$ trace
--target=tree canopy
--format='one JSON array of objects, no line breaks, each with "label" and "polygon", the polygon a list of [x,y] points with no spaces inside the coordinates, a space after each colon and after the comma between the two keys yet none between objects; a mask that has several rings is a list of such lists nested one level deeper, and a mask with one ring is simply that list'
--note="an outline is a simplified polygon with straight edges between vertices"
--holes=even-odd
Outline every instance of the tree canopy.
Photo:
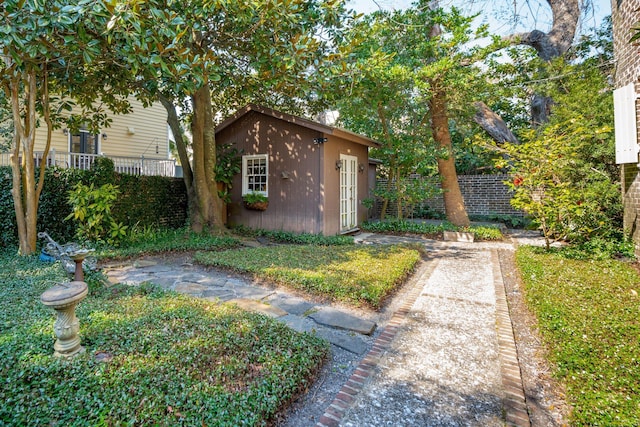
[{"label": "tree canopy", "polygon": [[[30,254],[35,250],[37,235],[37,216],[38,202],[44,181],[44,171],[42,167],[37,178],[34,161],[34,145],[37,131],[43,130],[47,133],[44,157],[48,154],[52,130],[64,125],[77,130],[82,124],[94,129],[109,122],[107,111],[126,112],[129,107],[125,97],[129,92],[126,85],[121,84],[128,74],[114,59],[113,52],[102,36],[110,14],[104,3],[85,0],[81,0],[71,5],[64,1],[6,0],[0,6],[0,47],[2,54],[0,65],[0,86],[11,109],[13,133],[12,152],[13,192],[21,254]],[[46,126],[39,126],[42,121]]]},{"label": "tree canopy", "polygon": [[[456,8],[446,11],[439,8],[432,8],[430,2],[420,2],[410,9],[393,12],[377,12],[363,19],[353,30],[358,41],[351,53],[352,70],[348,72],[341,91],[345,96],[340,105],[340,119],[345,126],[374,137],[382,142],[382,148],[373,152],[385,162],[390,188],[384,190],[385,198],[396,201],[398,216],[402,215],[403,199],[410,203],[413,181],[407,179],[412,172],[427,175],[437,168],[441,175],[448,218],[463,225],[468,223],[455,172],[455,153],[452,145],[449,118],[468,119],[474,86],[477,82],[478,69],[473,64],[485,55],[487,48],[467,46],[474,38],[486,35],[486,27],[480,27],[475,31],[471,29],[472,18],[465,17]],[[419,192],[425,193],[427,188],[418,188]]]}]

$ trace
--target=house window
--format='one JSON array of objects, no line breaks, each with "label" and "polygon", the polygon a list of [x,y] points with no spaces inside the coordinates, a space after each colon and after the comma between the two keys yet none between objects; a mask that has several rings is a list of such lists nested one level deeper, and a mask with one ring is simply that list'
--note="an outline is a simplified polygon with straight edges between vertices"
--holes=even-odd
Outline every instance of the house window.
[{"label": "house window", "polygon": [[265,155],[246,155],[242,157],[242,173],[243,178],[242,195],[255,192],[268,196],[268,155],[264,154]]},{"label": "house window", "polygon": [[91,134],[89,131],[82,129],[77,133],[69,135],[69,146],[70,150],[69,161],[73,168],[86,170],[90,169],[94,161],[98,151],[98,135]]},{"label": "house window", "polygon": [[70,153],[93,154],[97,154],[98,144],[98,136],[90,133],[85,130],[80,130],[79,132],[70,136]]}]

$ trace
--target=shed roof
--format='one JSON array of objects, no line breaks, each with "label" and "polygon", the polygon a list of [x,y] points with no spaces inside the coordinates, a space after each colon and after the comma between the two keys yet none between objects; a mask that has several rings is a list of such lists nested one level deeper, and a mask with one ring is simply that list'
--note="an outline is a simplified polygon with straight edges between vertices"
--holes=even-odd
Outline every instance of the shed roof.
[{"label": "shed roof", "polygon": [[249,104],[231,116],[226,119],[216,127],[215,132],[218,133],[247,114],[252,111],[273,117],[289,123],[294,124],[320,132],[324,134],[334,136],[356,143],[370,147],[378,147],[380,144],[376,141],[364,136],[336,127],[331,126],[285,113],[280,112],[273,109],[253,104]]}]

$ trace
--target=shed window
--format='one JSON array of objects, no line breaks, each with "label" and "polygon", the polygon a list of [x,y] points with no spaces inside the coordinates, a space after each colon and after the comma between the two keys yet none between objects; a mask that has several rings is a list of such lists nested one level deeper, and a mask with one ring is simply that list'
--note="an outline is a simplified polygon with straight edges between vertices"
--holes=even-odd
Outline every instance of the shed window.
[{"label": "shed window", "polygon": [[246,155],[242,157],[242,174],[243,178],[242,193],[243,195],[254,192],[260,193],[268,197],[268,155],[264,154],[260,155]]}]

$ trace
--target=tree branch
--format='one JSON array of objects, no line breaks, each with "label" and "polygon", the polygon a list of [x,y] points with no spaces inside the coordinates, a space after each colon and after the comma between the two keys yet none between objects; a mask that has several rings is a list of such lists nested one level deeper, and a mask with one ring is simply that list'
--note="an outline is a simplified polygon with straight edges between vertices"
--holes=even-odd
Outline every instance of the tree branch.
[{"label": "tree branch", "polygon": [[474,117],[474,121],[480,125],[494,140],[500,144],[506,142],[517,144],[520,142],[509,129],[503,119],[497,114],[490,109],[487,105],[479,101],[474,103],[476,110]]}]

